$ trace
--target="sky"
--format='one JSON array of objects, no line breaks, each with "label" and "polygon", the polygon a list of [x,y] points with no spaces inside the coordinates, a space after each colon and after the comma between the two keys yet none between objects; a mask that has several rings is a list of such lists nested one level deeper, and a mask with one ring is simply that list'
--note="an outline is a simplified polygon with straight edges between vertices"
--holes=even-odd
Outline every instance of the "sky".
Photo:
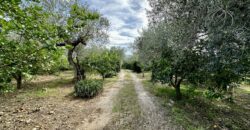
[{"label": "sky", "polygon": [[109,39],[110,43],[106,45],[108,46],[107,47],[117,46],[115,47],[122,47],[126,49],[126,54],[129,55],[133,52],[129,49],[135,38],[139,36],[139,33],[142,28],[147,28],[148,21],[147,18],[146,9],[150,8],[148,4],[147,0],[82,0],[82,1],[87,3],[90,7],[92,9],[98,10],[104,17],[108,18],[111,24],[110,26],[109,33]]}]

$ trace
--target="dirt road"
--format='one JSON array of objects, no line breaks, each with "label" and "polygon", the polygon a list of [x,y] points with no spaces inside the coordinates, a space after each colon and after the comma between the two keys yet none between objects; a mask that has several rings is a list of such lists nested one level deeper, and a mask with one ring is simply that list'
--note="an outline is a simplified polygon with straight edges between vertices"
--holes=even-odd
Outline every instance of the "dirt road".
[{"label": "dirt road", "polygon": [[82,125],[81,125],[76,129],[83,130],[98,130],[103,129],[110,120],[112,117],[112,113],[113,103],[112,99],[115,98],[115,97],[119,91],[123,86],[124,78],[124,71],[121,71],[119,75],[119,80],[114,84],[103,92],[99,99],[93,106],[95,106],[94,111],[94,113],[90,114],[85,120]]},{"label": "dirt road", "polygon": [[141,82],[134,73],[131,73],[131,76],[133,80],[135,87],[136,92],[138,97],[140,107],[141,107],[143,114],[144,115],[142,115],[145,121],[144,120],[143,129],[146,130],[170,130],[181,129],[169,123],[170,119],[167,119],[166,115],[162,109],[161,110],[160,104],[159,104],[155,101],[154,97],[144,90],[143,86]]}]

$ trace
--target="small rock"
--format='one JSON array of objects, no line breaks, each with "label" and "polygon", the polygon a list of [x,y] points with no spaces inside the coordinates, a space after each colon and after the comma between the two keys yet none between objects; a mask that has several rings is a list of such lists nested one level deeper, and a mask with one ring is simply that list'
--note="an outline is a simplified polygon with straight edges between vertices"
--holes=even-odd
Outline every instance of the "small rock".
[{"label": "small rock", "polygon": [[21,115],[18,115],[17,118],[23,118],[25,116]]},{"label": "small rock", "polygon": [[15,114],[19,112],[20,111],[17,110],[13,111],[13,114]]},{"label": "small rock", "polygon": [[31,130],[39,130],[41,127],[40,126],[36,126]]},{"label": "small rock", "polygon": [[0,116],[3,116],[4,114],[4,112],[0,112]]},{"label": "small rock", "polygon": [[31,123],[32,120],[30,119],[29,118],[26,122],[27,124]]},{"label": "small rock", "polygon": [[48,114],[51,115],[56,113],[54,111],[50,111]]},{"label": "small rock", "polygon": [[173,104],[169,103],[166,104],[171,107],[173,106]]},{"label": "small rock", "polygon": [[21,122],[19,123],[25,122],[27,122],[23,119],[18,119],[15,121]]},{"label": "small rock", "polygon": [[24,111],[24,109],[25,108],[21,107],[20,106],[19,111]]},{"label": "small rock", "polygon": [[174,104],[174,101],[170,99],[169,103],[170,102],[172,104]]},{"label": "small rock", "polygon": [[32,110],[32,113],[35,113],[40,111],[42,109],[40,108],[36,108]]}]

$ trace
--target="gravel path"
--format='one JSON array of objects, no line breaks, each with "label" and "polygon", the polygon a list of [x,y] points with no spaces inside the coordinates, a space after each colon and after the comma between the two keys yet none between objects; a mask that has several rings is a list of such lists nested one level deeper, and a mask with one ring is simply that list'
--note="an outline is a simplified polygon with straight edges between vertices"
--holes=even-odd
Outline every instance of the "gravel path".
[{"label": "gravel path", "polygon": [[76,129],[81,130],[100,130],[104,128],[108,123],[112,117],[113,100],[119,91],[123,86],[124,76],[124,74],[123,69],[119,74],[119,79],[117,83],[116,83],[111,87],[105,90],[104,91],[102,95],[100,96],[100,100],[96,102],[95,107],[93,113],[88,116],[85,120],[82,125],[81,125]]},{"label": "gravel path", "polygon": [[165,116],[166,115],[162,109],[161,111],[161,108],[159,104],[155,101],[154,97],[144,90],[143,86],[141,82],[134,73],[131,73],[131,76],[135,85],[135,89],[138,96],[139,104],[142,110],[143,114],[144,115],[142,115],[144,119],[143,128],[139,128],[141,129],[148,130],[178,130],[182,128],[179,128],[170,124],[170,120],[163,116]]}]

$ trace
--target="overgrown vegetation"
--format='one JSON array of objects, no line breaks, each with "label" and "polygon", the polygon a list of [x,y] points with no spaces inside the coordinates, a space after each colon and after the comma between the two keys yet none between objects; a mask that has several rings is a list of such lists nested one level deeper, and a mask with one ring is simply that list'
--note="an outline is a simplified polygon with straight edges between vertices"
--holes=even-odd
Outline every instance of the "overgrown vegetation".
[{"label": "overgrown vegetation", "polygon": [[[235,98],[238,102],[237,104],[224,102],[220,100],[209,100],[204,94],[203,89],[193,89],[193,86],[183,85],[181,86],[181,90],[183,93],[183,99],[180,101],[175,100],[175,90],[169,86],[165,85],[157,84],[153,84],[148,80],[144,80],[143,83],[146,89],[154,95],[158,97],[158,101],[165,107],[166,111],[170,111],[170,116],[178,123],[184,127],[184,128],[192,130],[197,129],[232,129],[236,130],[247,129],[250,125],[248,121],[248,117],[250,116],[250,111],[243,105],[239,102],[245,102],[250,99],[249,95],[242,97],[242,91],[240,89],[236,89],[236,93]],[[248,94],[244,92],[243,93]]]}]

